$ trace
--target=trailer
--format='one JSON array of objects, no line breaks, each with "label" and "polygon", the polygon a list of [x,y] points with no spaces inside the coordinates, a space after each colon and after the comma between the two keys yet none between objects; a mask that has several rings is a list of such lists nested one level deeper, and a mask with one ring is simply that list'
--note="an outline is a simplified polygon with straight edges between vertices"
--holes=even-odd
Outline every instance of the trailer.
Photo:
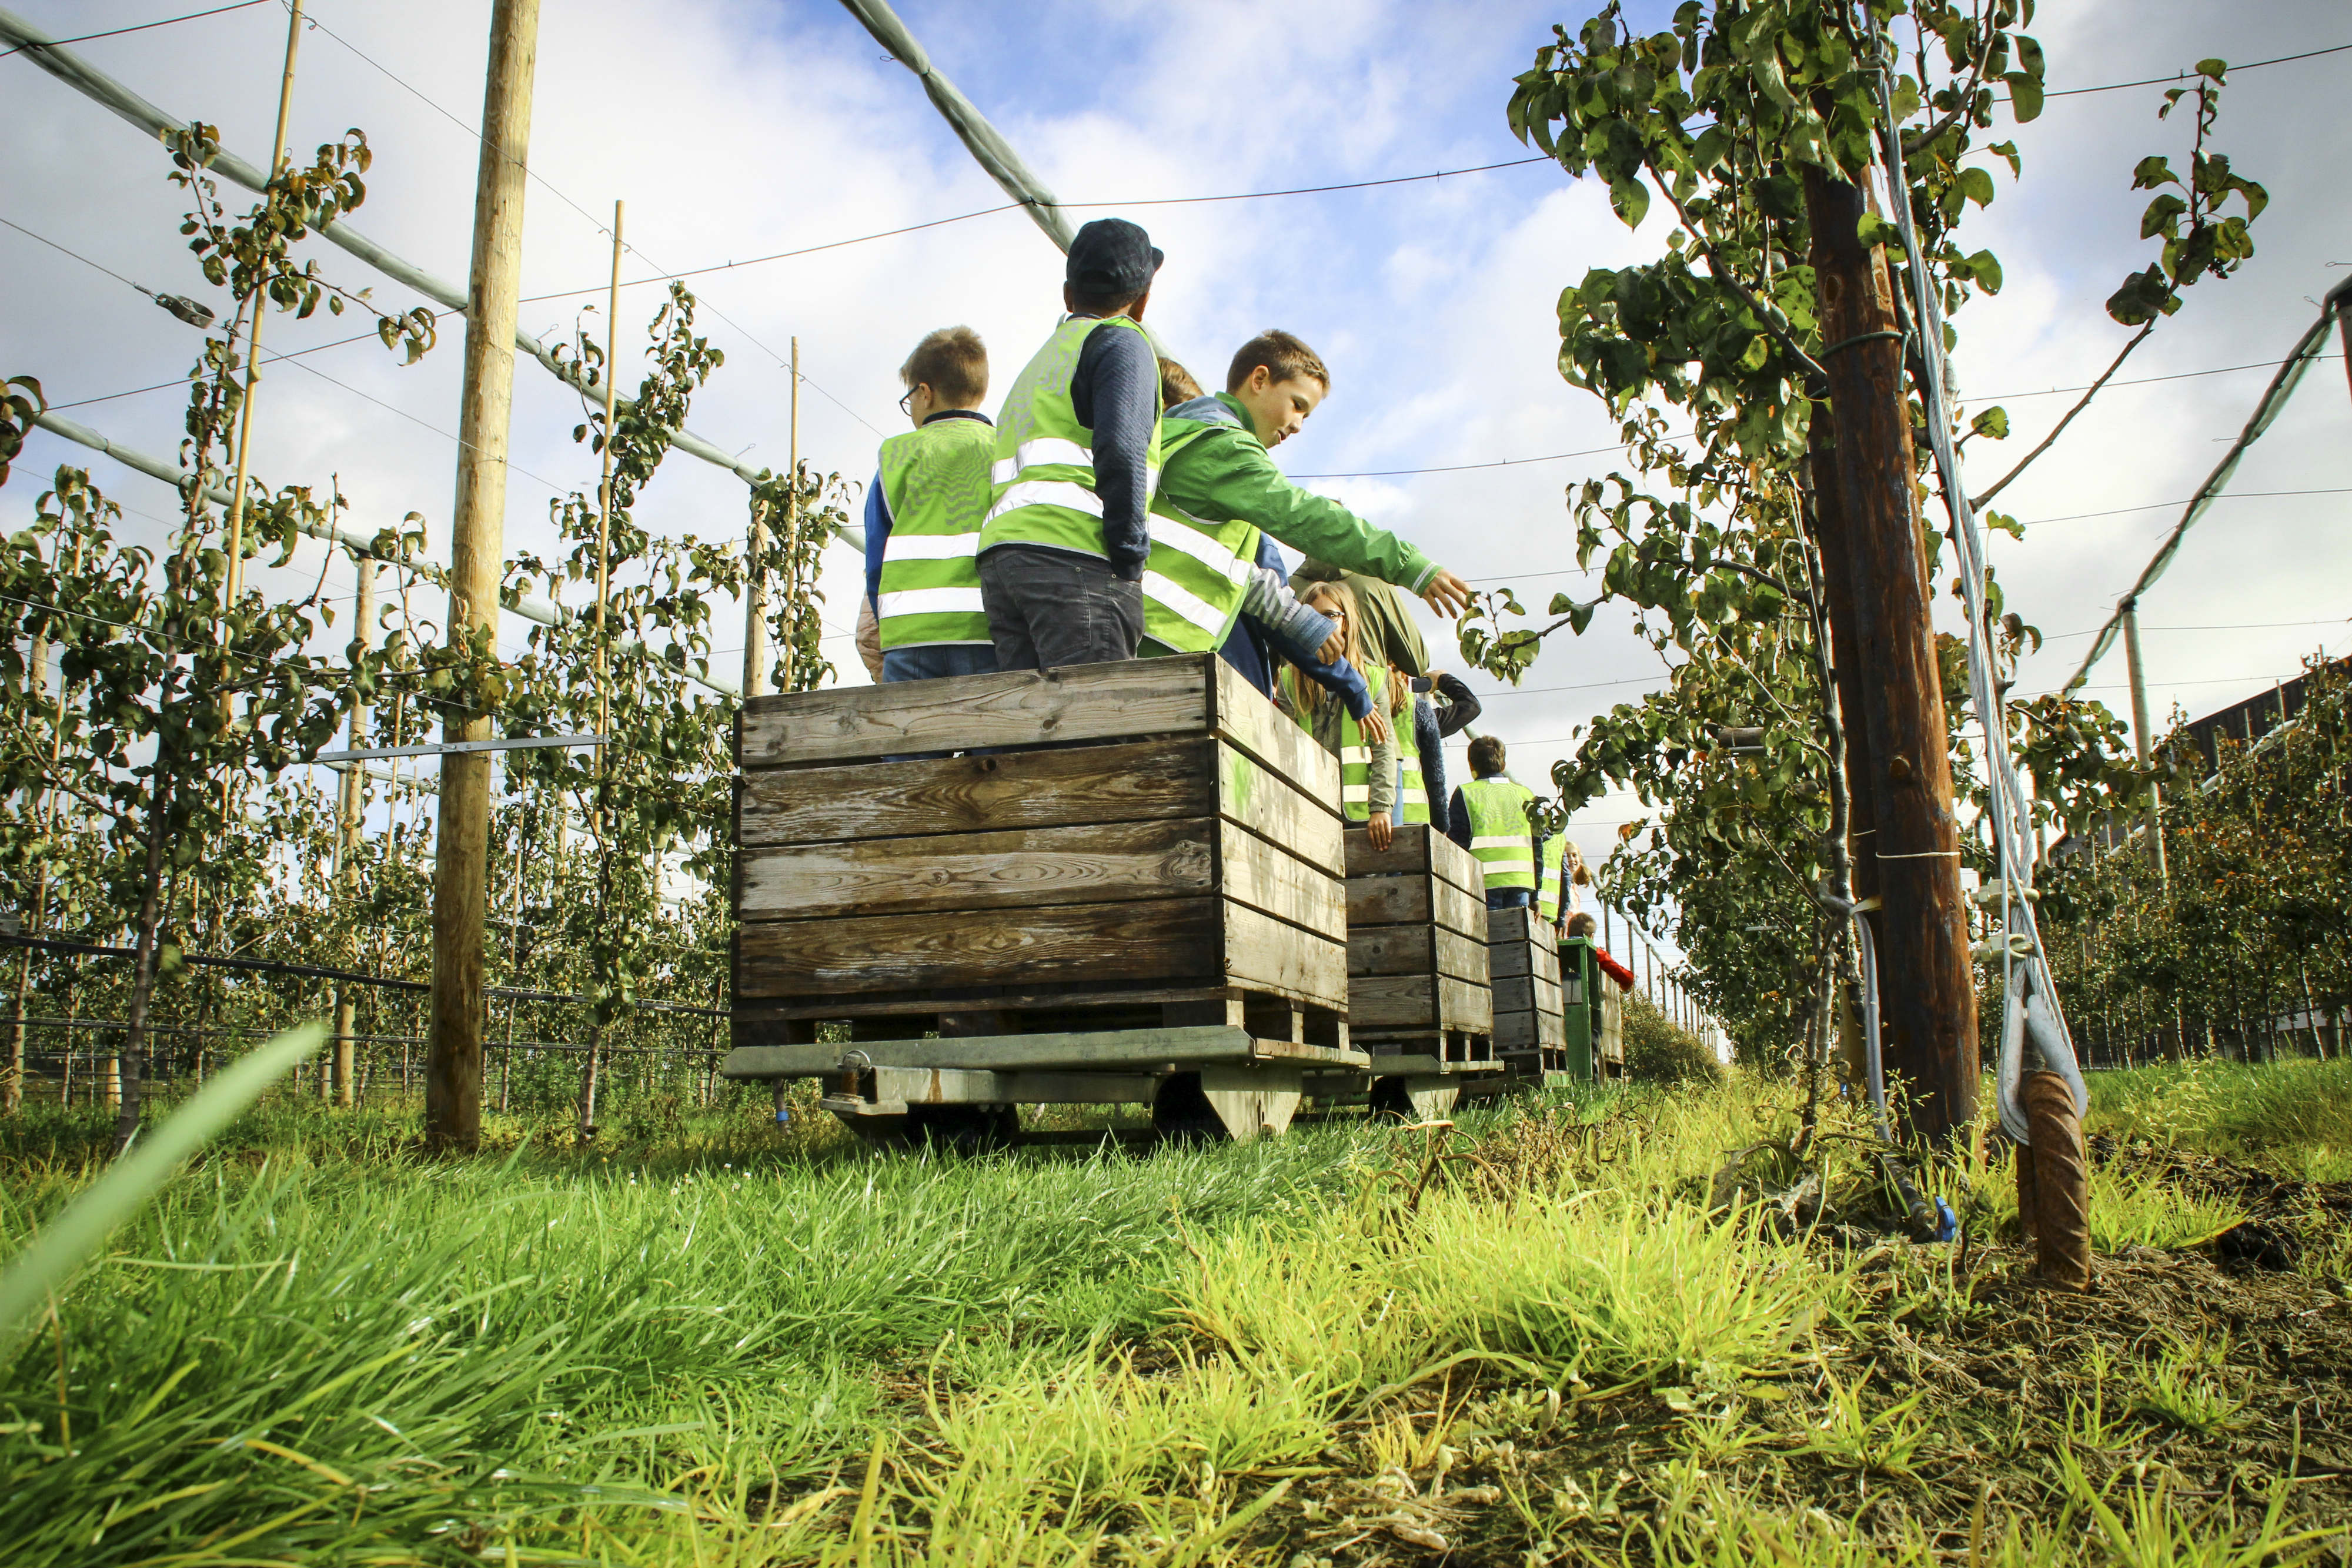
[{"label": "trailer", "polygon": [[1016,1106],[1045,1103],[1147,1104],[1160,1133],[1247,1139],[1286,1130],[1312,1074],[1368,1073],[1368,1057],[1350,1044],[1346,867],[1338,762],[1217,657],[1196,655],[803,693],[746,700],[737,727],[732,1047],[722,1071],[736,1080],[821,1079],[824,1107],[866,1137],[1007,1138],[1021,1129]]},{"label": "trailer", "polygon": [[[1492,1043],[1494,1016],[1481,873],[1476,859],[1427,823],[1398,827],[1386,850],[1373,848],[1368,830],[1351,826],[1346,833],[1350,1040],[1370,1058],[1370,1083],[1364,1102],[1375,1112],[1423,1119],[1452,1110],[1465,1085],[1503,1071]],[[1327,1078],[1310,1082],[1309,1092],[1335,1101],[1347,1095],[1323,1092]]]}]

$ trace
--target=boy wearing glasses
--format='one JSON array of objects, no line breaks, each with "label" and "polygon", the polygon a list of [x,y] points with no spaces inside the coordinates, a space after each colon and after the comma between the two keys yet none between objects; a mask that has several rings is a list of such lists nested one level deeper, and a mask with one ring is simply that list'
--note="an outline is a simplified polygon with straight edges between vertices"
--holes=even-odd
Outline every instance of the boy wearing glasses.
[{"label": "boy wearing glasses", "polygon": [[866,597],[877,621],[880,654],[879,681],[895,682],[994,672],[998,665],[981,590],[977,549],[990,499],[995,428],[979,406],[986,397],[990,370],[983,343],[971,328],[960,326],[933,330],[921,340],[898,371],[907,390],[899,403],[914,430],[884,441],[866,507]]}]

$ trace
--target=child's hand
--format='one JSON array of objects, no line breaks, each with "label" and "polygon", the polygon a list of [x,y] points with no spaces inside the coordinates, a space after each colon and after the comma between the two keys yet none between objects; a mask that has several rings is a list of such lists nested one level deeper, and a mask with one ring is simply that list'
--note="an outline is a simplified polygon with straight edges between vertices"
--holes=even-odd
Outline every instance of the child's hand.
[{"label": "child's hand", "polygon": [[1388,814],[1371,817],[1367,824],[1368,835],[1372,848],[1378,851],[1385,851],[1390,848],[1393,839],[1393,821]]},{"label": "child's hand", "polygon": [[1394,737],[1386,714],[1376,708],[1361,722],[1363,733],[1370,744],[1387,744],[1391,742]]},{"label": "child's hand", "polygon": [[1336,664],[1344,655],[1346,651],[1343,627],[1335,630],[1318,650],[1318,659],[1326,665]]}]

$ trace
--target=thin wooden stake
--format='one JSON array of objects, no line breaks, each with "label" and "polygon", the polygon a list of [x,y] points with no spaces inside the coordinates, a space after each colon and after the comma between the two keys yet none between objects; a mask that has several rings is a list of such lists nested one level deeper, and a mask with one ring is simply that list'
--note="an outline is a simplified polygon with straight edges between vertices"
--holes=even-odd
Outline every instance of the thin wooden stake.
[{"label": "thin wooden stake", "polygon": [[[352,763],[343,774],[338,849],[338,880],[346,901],[356,897],[359,873],[357,862],[366,797],[365,763]],[[354,1104],[353,1068],[356,996],[349,983],[337,983],[331,1088],[335,1103],[347,1109]],[[374,620],[373,594],[375,562],[370,556],[353,556],[357,581],[355,636],[362,660],[370,644]],[[352,750],[365,747],[371,710],[362,699],[354,703],[350,725]],[[346,956],[352,968],[359,968],[359,935],[355,926],[350,935]]]},{"label": "thin wooden stake", "polygon": [[[791,339],[791,384],[789,404],[789,438],[788,457],[792,477],[787,497],[787,538],[796,549],[799,544],[799,497],[802,482],[799,451],[799,413],[801,381],[797,336]],[[778,688],[788,692],[794,688],[795,643],[788,637],[781,648],[782,674]]]},{"label": "thin wooden stake", "polygon": [[[609,734],[609,707],[607,605],[609,583],[610,522],[612,514],[614,425],[617,386],[617,295],[624,246],[623,233],[624,204],[616,199],[614,205],[611,271],[608,291],[608,328],[604,373],[605,392],[597,561],[595,668],[598,696],[598,735]],[[597,747],[597,769],[600,779],[605,771],[604,747]]]},{"label": "thin wooden stake", "polygon": [[[233,603],[241,591],[244,514],[246,502],[250,434],[259,377],[260,329],[266,313],[267,287],[256,290],[247,336],[247,381],[238,415],[235,482],[231,492],[226,573],[226,599]],[[290,102],[299,37],[302,26],[304,0],[291,0],[269,178],[273,184],[283,172]]]},{"label": "thin wooden stake", "polygon": [[[2135,600],[2126,600],[2123,611],[2123,629],[2126,653],[2137,759],[2143,769],[2149,768],[2152,746],[2146,686]],[[2161,797],[2152,776],[2148,783],[2149,798],[2145,819],[2148,852],[2161,888],[2169,893],[2168,866],[2161,827]]]}]

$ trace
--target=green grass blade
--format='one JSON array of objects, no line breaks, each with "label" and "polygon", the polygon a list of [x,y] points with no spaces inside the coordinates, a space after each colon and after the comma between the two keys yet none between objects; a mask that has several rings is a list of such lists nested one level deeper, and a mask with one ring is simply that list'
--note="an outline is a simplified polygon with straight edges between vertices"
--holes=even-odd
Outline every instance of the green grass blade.
[{"label": "green grass blade", "polygon": [[79,1266],[98,1252],[116,1228],[170,1180],[184,1158],[229,1124],[293,1066],[316,1051],[327,1038],[327,1025],[315,1020],[279,1034],[221,1071],[181,1109],[108,1169],[37,1236],[0,1280],[0,1358],[13,1354],[20,1337],[31,1328],[41,1307]]}]

